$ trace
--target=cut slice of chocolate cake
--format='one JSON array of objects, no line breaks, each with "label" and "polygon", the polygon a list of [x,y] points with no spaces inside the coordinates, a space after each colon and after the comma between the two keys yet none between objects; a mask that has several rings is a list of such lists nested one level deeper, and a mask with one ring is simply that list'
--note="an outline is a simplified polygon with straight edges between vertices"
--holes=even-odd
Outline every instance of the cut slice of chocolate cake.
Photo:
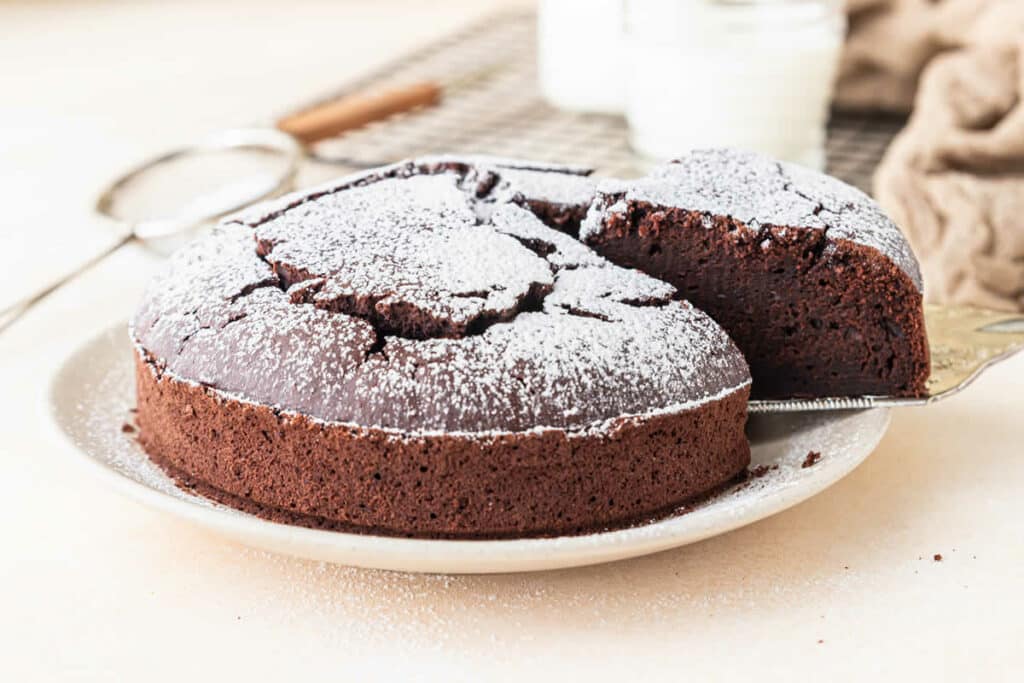
[{"label": "cut slice of chocolate cake", "polygon": [[635,181],[612,181],[602,184],[578,237],[615,264],[635,268],[677,286],[678,294],[709,314],[732,336],[751,366],[754,398],[884,395],[910,396],[923,394],[930,369],[923,316],[921,275],[905,237],[868,196],[835,178],[751,153],[720,149],[693,152]]}]

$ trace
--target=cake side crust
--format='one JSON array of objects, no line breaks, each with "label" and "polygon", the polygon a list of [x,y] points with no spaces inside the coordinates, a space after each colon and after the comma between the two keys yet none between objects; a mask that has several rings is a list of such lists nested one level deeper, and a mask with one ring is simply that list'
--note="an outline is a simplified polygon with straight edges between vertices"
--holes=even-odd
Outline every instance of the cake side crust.
[{"label": "cake side crust", "polygon": [[631,525],[662,516],[741,476],[749,462],[749,448],[743,430],[749,386],[695,408],[643,418],[626,418],[599,434],[553,429],[479,437],[460,435],[400,436],[377,429],[327,424],[265,406],[227,398],[213,390],[163,374],[138,351],[136,357],[139,439],[149,456],[186,488],[272,520],[314,527],[384,535],[435,538],[501,538],[574,534]]}]

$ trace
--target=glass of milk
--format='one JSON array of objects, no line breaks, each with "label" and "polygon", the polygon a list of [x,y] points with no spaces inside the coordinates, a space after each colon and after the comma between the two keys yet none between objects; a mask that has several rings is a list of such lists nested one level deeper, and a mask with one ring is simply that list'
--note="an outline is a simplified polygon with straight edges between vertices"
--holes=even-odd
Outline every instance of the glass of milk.
[{"label": "glass of milk", "polygon": [[846,26],[842,0],[625,0],[627,82],[626,111],[633,148],[644,156],[659,160],[671,158],[694,148],[720,146],[753,150],[822,170],[825,164],[825,135],[830,101]]},{"label": "glass of milk", "polygon": [[559,108],[571,111],[622,114],[625,104],[625,55],[623,51],[623,22],[624,0],[540,0],[538,7],[538,74],[541,93],[548,102]]}]

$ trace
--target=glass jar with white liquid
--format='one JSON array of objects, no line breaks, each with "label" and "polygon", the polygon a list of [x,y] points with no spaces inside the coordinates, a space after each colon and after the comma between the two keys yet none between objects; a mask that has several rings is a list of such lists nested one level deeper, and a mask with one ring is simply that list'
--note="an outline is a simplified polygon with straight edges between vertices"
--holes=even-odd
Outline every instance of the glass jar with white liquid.
[{"label": "glass jar with white liquid", "polygon": [[818,169],[824,168],[826,123],[846,24],[842,0],[626,0],[627,114],[634,149],[653,159],[668,159],[695,148],[721,146],[753,150]]},{"label": "glass jar with white liquid", "polygon": [[541,93],[549,103],[561,109],[572,111],[622,114],[625,96],[623,40],[623,13],[625,0],[539,0],[537,32],[538,48],[538,74]]}]

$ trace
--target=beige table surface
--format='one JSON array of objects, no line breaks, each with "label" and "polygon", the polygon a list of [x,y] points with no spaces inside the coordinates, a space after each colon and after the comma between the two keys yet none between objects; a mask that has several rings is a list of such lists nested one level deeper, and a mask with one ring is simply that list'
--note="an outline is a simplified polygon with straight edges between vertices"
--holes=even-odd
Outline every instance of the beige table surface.
[{"label": "beige table surface", "polygon": [[[92,333],[127,317],[160,257],[130,246],[51,298],[0,338],[0,680],[316,680],[417,679],[776,680],[1021,680],[1024,634],[1024,356],[984,378],[966,394],[932,409],[899,411],[879,450],[848,478],[807,503],[750,527],[676,551],[606,566],[531,575],[475,577],[417,576],[322,565],[240,547],[122,499],[82,473],[55,444],[42,403],[46,380],[60,358]],[[358,3],[8,3],[0,5],[0,170],[5,296],[44,273],[43,260],[67,264],[105,241],[84,210],[99,182],[133,159],[215,128],[257,121],[487,11],[488,2],[376,2]]]}]

